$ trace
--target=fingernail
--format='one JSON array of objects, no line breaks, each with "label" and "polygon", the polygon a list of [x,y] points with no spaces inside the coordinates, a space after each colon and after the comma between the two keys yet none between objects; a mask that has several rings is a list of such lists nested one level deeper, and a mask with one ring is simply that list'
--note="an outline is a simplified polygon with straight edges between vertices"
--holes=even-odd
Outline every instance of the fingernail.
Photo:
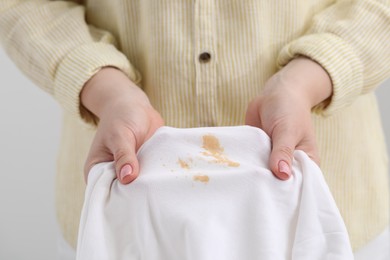
[{"label": "fingernail", "polygon": [[133,173],[133,169],[130,164],[127,164],[123,166],[120,172],[120,177],[122,181],[126,181],[124,180],[129,177]]},{"label": "fingernail", "polygon": [[278,164],[280,176],[281,176],[283,180],[287,180],[291,175],[291,171],[289,165],[284,161],[279,161],[279,164]]}]

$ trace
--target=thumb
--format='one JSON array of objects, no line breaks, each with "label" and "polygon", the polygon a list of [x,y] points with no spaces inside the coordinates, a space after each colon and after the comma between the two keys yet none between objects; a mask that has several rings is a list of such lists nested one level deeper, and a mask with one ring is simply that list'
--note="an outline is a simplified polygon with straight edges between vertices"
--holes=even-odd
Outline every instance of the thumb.
[{"label": "thumb", "polygon": [[291,164],[292,166],[293,153],[297,144],[296,138],[294,136],[291,132],[286,130],[279,127],[275,127],[271,137],[272,143],[272,149],[269,161],[269,165],[271,170],[276,177],[282,180],[286,180],[289,179],[292,173],[292,169]]},{"label": "thumb", "polygon": [[135,139],[127,140],[121,143],[119,147],[115,149],[113,155],[114,155],[115,165],[116,174],[119,181],[123,184],[127,184],[131,182],[137,178],[139,174],[139,163],[136,154],[136,146]]}]

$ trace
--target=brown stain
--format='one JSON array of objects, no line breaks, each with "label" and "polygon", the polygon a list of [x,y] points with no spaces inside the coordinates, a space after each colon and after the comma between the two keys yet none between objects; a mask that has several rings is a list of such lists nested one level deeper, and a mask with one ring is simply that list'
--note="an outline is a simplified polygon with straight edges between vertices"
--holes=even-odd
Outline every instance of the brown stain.
[{"label": "brown stain", "polygon": [[198,182],[208,183],[210,179],[207,175],[194,175],[193,178],[194,181],[200,181]]},{"label": "brown stain", "polygon": [[204,154],[202,155],[214,157],[216,163],[221,164],[226,164],[230,167],[238,167],[241,165],[237,162],[235,162],[226,157],[223,153],[224,149],[220,144],[218,138],[212,135],[204,135],[203,138],[203,144],[202,149],[203,147],[206,151],[201,153]]},{"label": "brown stain", "polygon": [[208,151],[212,154],[219,154],[223,153],[224,149],[225,148],[221,147],[219,141],[215,136],[211,135],[204,135],[203,138],[203,148]]},{"label": "brown stain", "polygon": [[179,164],[181,168],[185,169],[189,169],[190,168],[189,164],[185,161],[179,158],[178,160],[178,164]]}]

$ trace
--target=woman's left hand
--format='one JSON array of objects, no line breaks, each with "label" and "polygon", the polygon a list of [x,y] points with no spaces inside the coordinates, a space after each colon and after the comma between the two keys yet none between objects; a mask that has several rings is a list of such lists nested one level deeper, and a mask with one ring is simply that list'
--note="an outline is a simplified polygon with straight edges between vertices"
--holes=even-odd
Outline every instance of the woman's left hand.
[{"label": "woman's left hand", "polygon": [[307,153],[309,157],[319,164],[319,158],[314,130],[311,118],[311,109],[318,104],[324,101],[330,97],[332,93],[332,85],[330,77],[327,73],[319,64],[305,57],[300,57],[293,60],[277,73],[268,80],[261,95],[257,97],[249,104],[246,115],[246,124],[258,127],[265,131],[271,137],[272,149],[269,162],[269,166],[276,177],[282,180],[286,180],[290,177],[294,150],[302,150]]}]

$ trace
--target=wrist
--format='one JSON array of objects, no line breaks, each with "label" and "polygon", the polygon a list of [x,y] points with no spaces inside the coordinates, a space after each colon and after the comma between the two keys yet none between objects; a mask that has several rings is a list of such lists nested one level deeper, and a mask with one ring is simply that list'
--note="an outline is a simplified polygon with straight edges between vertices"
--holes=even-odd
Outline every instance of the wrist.
[{"label": "wrist", "polygon": [[310,107],[311,108],[325,101],[332,96],[332,83],[331,79],[329,75],[321,65],[314,61],[308,58],[304,57],[298,57],[291,61],[278,73],[281,81],[288,83],[289,87],[293,86],[292,92],[293,91],[304,97]]},{"label": "wrist", "polygon": [[128,106],[134,103],[143,104],[149,104],[149,101],[145,93],[137,86],[122,72],[116,68],[108,67],[104,67],[91,78],[84,86],[80,96],[80,102],[85,108],[97,117],[100,118],[106,110],[111,110],[116,107]]}]

